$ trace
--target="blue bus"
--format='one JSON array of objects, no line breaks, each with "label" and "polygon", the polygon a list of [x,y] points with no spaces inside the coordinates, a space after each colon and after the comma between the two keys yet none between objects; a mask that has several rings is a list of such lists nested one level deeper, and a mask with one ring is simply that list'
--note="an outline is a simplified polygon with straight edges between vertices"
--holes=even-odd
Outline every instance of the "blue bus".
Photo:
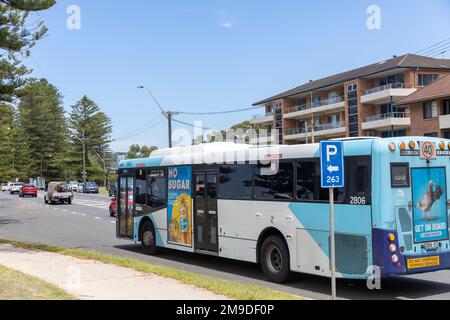
[{"label": "blue bus", "polygon": [[[255,146],[227,143],[214,143],[155,151],[150,158],[123,161],[119,164],[117,237],[140,243],[148,254],[156,254],[160,247],[239,260],[260,264],[269,280],[279,283],[286,282],[291,272],[297,272],[330,277],[329,242],[330,236],[329,213],[329,191],[321,188],[319,145]],[[373,270],[378,270],[381,277],[429,272],[450,268],[448,171],[450,163],[450,141],[436,138],[409,137],[384,139],[376,138],[344,139],[345,171],[345,188],[335,190],[336,265],[338,278],[363,279],[373,276]]]}]

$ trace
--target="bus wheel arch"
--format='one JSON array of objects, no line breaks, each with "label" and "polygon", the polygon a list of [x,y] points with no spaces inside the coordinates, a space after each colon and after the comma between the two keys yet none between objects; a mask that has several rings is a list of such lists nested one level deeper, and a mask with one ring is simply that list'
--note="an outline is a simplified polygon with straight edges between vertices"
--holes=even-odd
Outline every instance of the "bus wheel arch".
[{"label": "bus wheel arch", "polygon": [[284,236],[277,228],[269,227],[262,232],[258,240],[257,247],[257,262],[260,263],[263,270],[266,275],[272,282],[279,283],[283,283],[289,280],[291,274],[290,265],[290,253],[288,244]]},{"label": "bus wheel arch", "polygon": [[156,234],[154,225],[152,221],[149,217],[144,217],[141,221],[139,225],[139,239],[138,239],[141,243],[143,248],[148,254],[153,255],[157,254],[158,250],[156,243],[157,239],[156,238]]}]

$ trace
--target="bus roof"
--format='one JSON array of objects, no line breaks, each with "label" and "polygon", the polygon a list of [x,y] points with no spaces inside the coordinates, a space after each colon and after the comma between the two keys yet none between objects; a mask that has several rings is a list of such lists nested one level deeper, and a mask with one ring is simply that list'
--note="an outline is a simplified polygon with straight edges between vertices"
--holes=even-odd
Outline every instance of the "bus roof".
[{"label": "bus roof", "polygon": [[[214,143],[168,149],[163,149],[153,152],[149,158],[124,160],[120,162],[119,169],[133,168],[160,167],[164,167],[176,165],[197,165],[209,163],[232,164],[236,162],[240,163],[247,162],[310,158],[316,158],[320,157],[320,144],[289,145],[255,146],[244,144],[228,143]],[[371,155],[374,151],[373,145],[376,143],[380,146],[387,146],[393,142],[398,145],[402,142],[408,143],[411,140],[416,142],[427,141],[435,141],[437,144],[440,141],[445,141],[447,145],[450,140],[436,138],[422,137],[401,137],[389,138],[367,137],[335,139],[333,141],[343,141],[345,148],[345,156],[358,156]],[[382,147],[376,150],[389,150]]]}]

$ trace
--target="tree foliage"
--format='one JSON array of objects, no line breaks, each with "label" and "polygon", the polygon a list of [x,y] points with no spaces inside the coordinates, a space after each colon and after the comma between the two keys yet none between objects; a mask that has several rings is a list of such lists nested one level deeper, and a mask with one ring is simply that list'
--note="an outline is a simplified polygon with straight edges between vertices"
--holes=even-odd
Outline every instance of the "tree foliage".
[{"label": "tree foliage", "polygon": [[127,154],[127,158],[130,159],[146,158],[150,157],[151,153],[156,150],[158,150],[158,147],[154,146],[145,146],[147,145],[142,146],[135,144],[137,145],[134,145],[130,146],[129,152]]},{"label": "tree foliage", "polygon": [[35,22],[27,25],[30,12],[45,10],[56,4],[54,0],[0,0],[0,101],[12,101],[17,89],[24,85],[24,76],[28,74],[29,70],[22,64],[22,60],[30,56],[30,51],[37,41],[44,37],[47,33],[47,29],[41,20]]}]

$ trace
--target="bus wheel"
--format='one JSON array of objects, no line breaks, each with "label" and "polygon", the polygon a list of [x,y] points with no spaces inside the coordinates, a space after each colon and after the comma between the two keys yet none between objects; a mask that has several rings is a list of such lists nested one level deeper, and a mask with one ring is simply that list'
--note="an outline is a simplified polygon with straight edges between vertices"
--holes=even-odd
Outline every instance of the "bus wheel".
[{"label": "bus wheel", "polygon": [[151,255],[155,255],[157,253],[156,238],[154,229],[153,225],[149,222],[145,222],[143,226],[142,227],[141,236],[141,240],[142,246],[145,252]]},{"label": "bus wheel", "polygon": [[263,271],[270,281],[277,283],[283,283],[287,281],[290,275],[290,264],[289,253],[287,248],[283,241],[283,239],[278,236],[270,236],[262,243],[260,258]]}]

